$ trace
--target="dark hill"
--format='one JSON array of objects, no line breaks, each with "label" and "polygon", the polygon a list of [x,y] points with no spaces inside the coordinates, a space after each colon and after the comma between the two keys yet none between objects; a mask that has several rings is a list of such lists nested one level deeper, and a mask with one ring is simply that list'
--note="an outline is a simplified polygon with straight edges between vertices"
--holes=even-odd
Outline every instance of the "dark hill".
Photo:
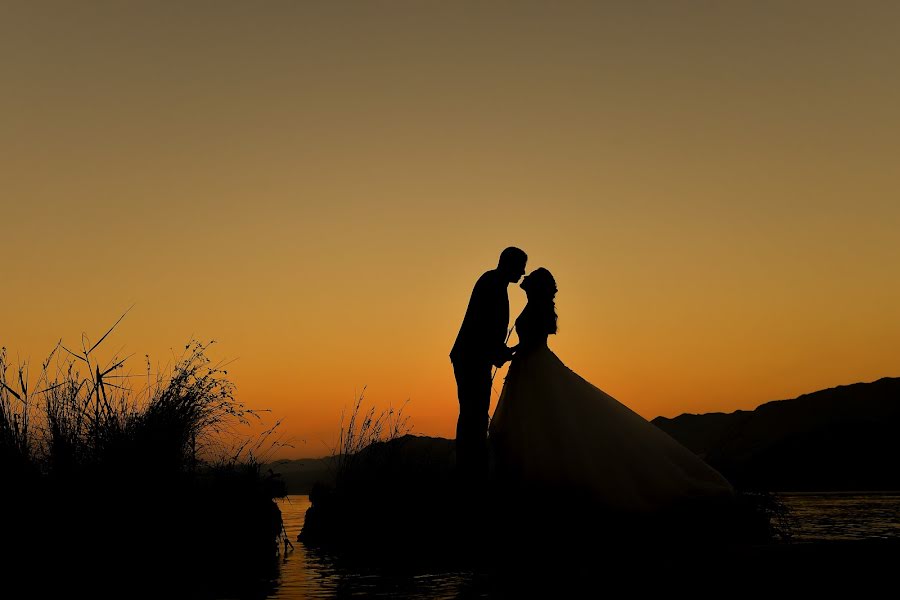
[{"label": "dark hill", "polygon": [[[455,441],[442,438],[412,435],[408,434],[389,442],[377,442],[366,448],[352,461],[361,467],[363,472],[378,473],[379,477],[385,477],[385,465],[397,471],[405,477],[419,479],[426,474],[432,475],[438,471],[443,478],[452,468],[455,460],[454,451]],[[333,456],[324,458],[291,460],[283,459],[267,464],[264,468],[280,475],[285,484],[288,494],[309,494],[316,483],[333,484],[341,457]]]},{"label": "dark hill", "polygon": [[315,483],[331,481],[334,476],[334,457],[329,457],[311,459],[299,459],[295,460],[283,459],[267,464],[265,468],[279,475],[285,484],[287,494],[309,494]]},{"label": "dark hill", "polygon": [[[809,393],[794,399],[768,402],[751,411],[737,411],[732,413],[684,414],[672,419],[659,417],[651,421],[714,466],[739,488],[778,491],[839,491],[900,490],[900,378],[884,378],[871,383],[858,383]],[[364,462],[381,461],[387,452],[393,469],[421,473],[452,468],[453,441],[440,438],[406,436],[387,445],[378,444],[364,452]],[[267,466],[282,475],[289,493],[309,493],[315,481],[332,482],[334,475],[333,458],[278,461]]]},{"label": "dark hill", "polygon": [[806,394],[794,399],[769,402],[752,411],[737,411],[733,413],[687,414],[671,419],[660,417],[653,420],[655,424],[708,461],[739,487],[787,491],[814,490],[895,490],[900,488],[900,378],[884,378],[874,382],[846,385]]}]

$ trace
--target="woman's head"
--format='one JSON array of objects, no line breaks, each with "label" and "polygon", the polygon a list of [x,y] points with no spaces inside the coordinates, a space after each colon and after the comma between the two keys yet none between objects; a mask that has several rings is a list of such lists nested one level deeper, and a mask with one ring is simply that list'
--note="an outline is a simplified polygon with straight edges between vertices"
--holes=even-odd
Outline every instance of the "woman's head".
[{"label": "woman's head", "polygon": [[533,271],[524,278],[520,286],[526,293],[529,299],[539,299],[543,298],[552,300],[555,296],[557,292],[556,282],[551,273],[545,268],[541,267]]},{"label": "woman's head", "polygon": [[528,314],[527,322],[532,331],[544,334],[555,334],[557,330],[557,318],[554,299],[557,292],[556,283],[551,273],[546,268],[538,268],[525,277],[520,285],[527,295],[528,299],[528,304],[523,315]]}]

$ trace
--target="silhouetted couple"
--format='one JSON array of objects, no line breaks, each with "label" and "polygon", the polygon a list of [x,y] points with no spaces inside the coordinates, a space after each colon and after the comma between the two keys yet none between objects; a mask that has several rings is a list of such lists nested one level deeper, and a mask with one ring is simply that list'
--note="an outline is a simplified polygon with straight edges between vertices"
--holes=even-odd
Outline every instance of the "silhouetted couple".
[{"label": "silhouetted couple", "polygon": [[[497,268],[483,274],[475,284],[460,331],[450,355],[457,383],[460,411],[457,427],[457,467],[463,486],[479,486],[489,478],[489,447],[493,451],[498,479],[538,491],[542,487],[568,491],[614,510],[637,512],[661,510],[684,499],[732,495],[730,483],[691,451],[634,412],[566,367],[548,347],[548,335],[557,333],[556,282],[548,269],[538,268],[523,279],[520,287],[527,293],[527,304],[515,323],[519,344],[507,347],[509,318],[508,284],[518,282],[524,273],[528,255],[512,246],[502,251]],[[512,360],[492,421],[489,416],[493,368]]]}]

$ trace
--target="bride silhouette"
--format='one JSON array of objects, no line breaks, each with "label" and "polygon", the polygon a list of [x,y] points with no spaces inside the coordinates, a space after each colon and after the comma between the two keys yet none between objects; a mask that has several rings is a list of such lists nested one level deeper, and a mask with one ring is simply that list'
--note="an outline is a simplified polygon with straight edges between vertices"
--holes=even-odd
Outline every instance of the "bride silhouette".
[{"label": "bride silhouette", "polygon": [[556,490],[617,512],[640,513],[662,511],[696,498],[726,497],[734,494],[731,485],[717,472],[696,455],[658,428],[565,366],[547,345],[548,335],[557,331],[554,297],[557,291],[554,278],[547,269],[538,268],[522,280],[521,287],[527,294],[527,304],[515,323],[519,341],[489,429],[489,439],[494,452],[498,481],[529,489]]}]

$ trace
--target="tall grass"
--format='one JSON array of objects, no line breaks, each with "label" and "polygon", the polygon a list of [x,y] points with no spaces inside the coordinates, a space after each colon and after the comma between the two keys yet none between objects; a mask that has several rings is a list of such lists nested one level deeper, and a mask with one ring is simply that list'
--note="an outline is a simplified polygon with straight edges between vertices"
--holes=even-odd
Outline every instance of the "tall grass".
[{"label": "tall grass", "polygon": [[249,416],[257,415],[235,399],[233,386],[221,364],[213,364],[207,353],[211,343],[191,341],[168,374],[157,373],[154,380],[148,364],[146,388],[136,389],[128,382],[135,377],[123,371],[127,358],[115,357],[102,367],[94,355],[100,342],[75,354],[60,342],[43,364],[33,392],[29,384],[27,363],[16,367],[13,382],[9,381],[10,368],[5,347],[0,353],[0,445],[6,466],[15,457],[25,461],[37,461],[44,472],[60,476],[81,474],[85,471],[120,466],[130,461],[153,472],[179,472],[195,467],[199,459],[209,459],[225,433],[233,433],[235,424],[246,424]]},{"label": "tall grass", "polygon": [[7,361],[7,351],[4,346],[0,351],[0,465],[5,465],[14,472],[20,471],[30,463],[31,455],[31,450],[29,426],[30,419],[28,401],[27,369],[23,366],[17,369],[15,385],[20,389],[19,393],[9,385],[8,377],[9,365]]},{"label": "tall grass", "polygon": [[[257,455],[264,440],[271,440],[272,428],[255,444],[247,429],[243,437],[239,430],[258,414],[237,400],[225,366],[207,357],[211,342],[190,341],[170,367],[152,372],[148,358],[145,372],[136,375],[126,370],[129,356],[98,360],[98,349],[122,318],[94,344],[84,336],[77,352],[60,342],[43,362],[37,377],[30,381],[28,364],[10,365],[5,348],[0,351],[0,481],[9,493],[0,495],[0,524],[6,531],[6,548],[14,553],[13,563],[41,550],[38,539],[70,539],[81,549],[68,566],[71,577],[82,577],[103,562],[117,566],[107,572],[146,577],[154,570],[182,575],[192,569],[219,570],[226,564],[235,572],[257,560],[274,557],[282,527],[280,513],[272,498],[285,496],[283,483],[275,477],[262,474]],[[115,539],[139,539],[128,554],[117,553]],[[134,522],[136,536],[129,535],[122,525]],[[198,552],[204,543],[215,549],[216,553]]]},{"label": "tall grass", "polygon": [[449,531],[455,527],[455,513],[450,505],[452,501],[453,443],[448,440],[406,435],[413,430],[405,413],[405,403],[398,409],[365,408],[365,387],[348,410],[342,414],[338,445],[332,451],[333,479],[317,483],[310,492],[311,506],[308,510],[299,539],[308,545],[355,551],[361,550],[383,552],[388,549],[422,547],[415,540],[423,542],[449,539]]},{"label": "tall grass", "polygon": [[332,449],[332,463],[335,469],[335,481],[339,486],[355,476],[354,472],[358,466],[365,450],[380,442],[388,442],[398,439],[410,432],[412,428],[407,415],[403,414],[406,403],[396,410],[392,407],[378,412],[374,405],[365,410],[363,406],[366,387],[365,386],[356,399],[349,415],[342,411],[338,442],[337,446]]}]

